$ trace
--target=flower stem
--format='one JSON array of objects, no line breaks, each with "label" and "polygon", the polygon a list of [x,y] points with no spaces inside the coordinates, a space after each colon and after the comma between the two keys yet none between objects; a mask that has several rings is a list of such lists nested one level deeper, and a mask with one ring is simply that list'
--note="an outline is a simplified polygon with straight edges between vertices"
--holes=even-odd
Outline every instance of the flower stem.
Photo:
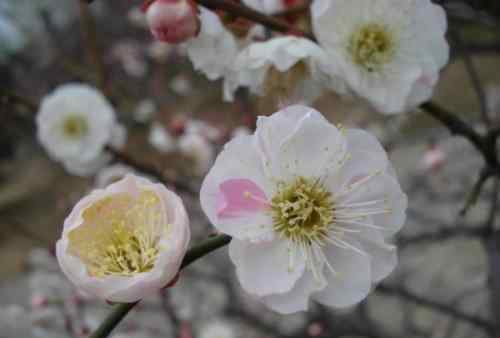
[{"label": "flower stem", "polygon": [[[219,235],[210,238],[188,250],[181,264],[181,270],[195,261],[216,250],[226,245],[231,241],[231,237],[226,235]],[[116,305],[109,315],[89,338],[103,338],[108,337],[111,332],[124,318],[133,308],[138,302],[133,303],[125,303]]]}]

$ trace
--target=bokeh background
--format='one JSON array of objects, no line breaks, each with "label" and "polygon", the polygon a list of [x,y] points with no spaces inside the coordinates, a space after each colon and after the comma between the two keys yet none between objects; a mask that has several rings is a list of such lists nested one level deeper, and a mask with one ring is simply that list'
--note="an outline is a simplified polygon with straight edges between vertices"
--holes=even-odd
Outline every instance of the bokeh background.
[{"label": "bokeh background", "polygon": [[[225,142],[236,134],[251,132],[257,115],[272,113],[276,108],[272,98],[254,98],[241,91],[235,103],[223,103],[220,83],[209,81],[193,70],[181,46],[171,46],[155,42],[147,30],[137,1],[100,0],[89,6],[77,0],[0,0],[0,337],[86,337],[110,311],[110,306],[77,292],[60,272],[52,251],[65,217],[77,200],[101,183],[102,176],[79,177],[69,174],[58,164],[50,160],[37,141],[34,120],[38,102],[56,86],[69,82],[84,82],[100,87],[114,104],[120,121],[127,127],[128,137],[124,152],[145,166],[154,168],[196,191],[214,156]],[[224,248],[186,269],[175,287],[142,302],[115,331],[113,337],[241,338],[246,337],[292,338],[319,337],[498,337],[500,317],[500,255],[483,236],[484,227],[496,229],[498,183],[489,180],[466,215],[460,214],[483,165],[483,159],[467,140],[453,136],[425,113],[417,111],[393,117],[381,116],[360,103],[327,94],[314,105],[332,121],[347,126],[363,127],[376,134],[388,151],[409,199],[408,219],[405,227],[395,240],[400,249],[400,263],[396,271],[361,304],[352,309],[337,311],[312,304],[309,313],[281,316],[269,311],[241,290]],[[451,27],[452,60],[443,73],[434,100],[459,115],[478,131],[484,130],[479,111],[487,109],[495,124],[500,121],[500,2],[494,1],[446,1]],[[192,222],[193,244],[214,233],[199,206],[196,194],[180,192],[188,208]],[[191,132],[204,138],[203,144],[180,141]]]}]

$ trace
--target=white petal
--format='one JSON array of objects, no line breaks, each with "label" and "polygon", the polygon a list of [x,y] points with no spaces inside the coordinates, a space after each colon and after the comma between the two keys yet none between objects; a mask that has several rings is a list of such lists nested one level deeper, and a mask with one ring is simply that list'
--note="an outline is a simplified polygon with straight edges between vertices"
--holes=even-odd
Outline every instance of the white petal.
[{"label": "white petal", "polygon": [[243,288],[248,292],[257,296],[264,296],[284,293],[290,291],[294,286],[298,279],[303,275],[305,267],[305,258],[299,253],[294,254],[293,266],[290,266],[290,257],[289,244],[286,240],[278,239],[273,241],[257,243],[258,244],[233,239],[229,246],[229,255],[236,267],[236,272],[239,280]]},{"label": "white petal", "polygon": [[334,172],[340,168],[346,152],[346,143],[342,134],[338,129],[323,118],[319,118],[317,114],[310,112],[302,119],[294,132],[281,145],[277,161],[282,167],[281,173],[287,173],[287,176],[295,176],[312,177],[321,178],[327,171],[330,173]]},{"label": "white petal", "polygon": [[309,107],[298,105],[294,105],[286,108],[268,117],[259,117],[257,121],[257,129],[255,135],[257,142],[259,151],[264,161],[264,167],[266,174],[280,178],[281,174],[281,164],[276,161],[279,156],[283,143],[296,131],[303,119],[307,117],[328,123],[326,119],[317,111]]},{"label": "white petal", "polygon": [[[400,186],[396,179],[389,174],[379,174],[374,176],[363,183],[358,184],[354,183],[352,192],[346,194],[338,199],[337,203],[342,204],[359,203],[386,199],[386,203],[387,212],[371,216],[375,225],[384,228],[384,235],[389,236],[398,232],[403,225],[406,219],[407,197],[402,191]],[[352,207],[352,213],[363,213],[363,207],[356,208]]]},{"label": "white petal", "polygon": [[283,294],[266,296],[262,299],[265,304],[273,310],[283,314],[289,314],[301,311],[306,311],[308,308],[309,299],[312,293],[322,289],[326,286],[326,280],[316,281],[311,272],[305,272],[302,276],[296,283],[292,290]]},{"label": "white petal", "polygon": [[[334,275],[330,270],[325,270],[326,277],[328,284],[324,289],[313,296],[315,300],[325,305],[340,308],[352,306],[361,301],[367,296],[371,288],[370,256],[362,255],[351,250],[347,249],[342,249],[335,246],[329,246],[325,251],[326,256],[336,273]],[[355,242],[349,243],[360,248],[360,244]]]},{"label": "white petal", "polygon": [[261,160],[254,144],[254,140],[253,136],[241,136],[234,139],[227,144],[217,158],[214,165],[205,178],[201,188],[200,197],[201,205],[203,210],[208,217],[211,223],[221,231],[239,239],[256,239],[263,235],[272,231],[272,218],[266,213],[262,212],[250,214],[245,217],[219,218],[217,214],[217,200],[220,190],[220,184],[226,180],[235,179],[247,179],[252,181],[261,189],[265,192],[268,198],[271,196],[269,183],[264,173]]}]

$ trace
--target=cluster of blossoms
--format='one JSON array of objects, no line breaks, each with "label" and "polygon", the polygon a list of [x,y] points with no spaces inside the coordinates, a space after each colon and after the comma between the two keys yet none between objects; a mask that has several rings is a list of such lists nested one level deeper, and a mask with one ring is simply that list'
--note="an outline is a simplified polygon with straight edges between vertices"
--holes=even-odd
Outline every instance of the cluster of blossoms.
[{"label": "cluster of blossoms", "polygon": [[[235,18],[201,7],[197,8],[191,0],[157,0],[147,2],[147,16],[154,35],[164,41],[172,43],[185,42],[188,56],[196,69],[202,72],[211,80],[224,79],[224,97],[231,101],[238,87],[247,87],[253,94],[277,96],[289,102],[311,102],[327,90],[364,99],[381,112],[391,114],[409,110],[430,99],[441,71],[449,59],[449,47],[445,39],[447,20],[443,9],[429,0],[365,0],[357,1],[335,0],[313,0],[310,12],[287,18],[292,29],[308,28],[313,31],[317,42],[298,36],[270,34],[262,26],[241,18]],[[278,14],[302,1],[270,0],[241,0],[242,4],[268,15]]]},{"label": "cluster of blossoms", "polygon": [[[351,306],[365,298],[373,285],[391,273],[397,262],[396,248],[385,240],[401,228],[405,220],[406,198],[400,187],[384,150],[374,137],[362,130],[337,128],[326,120],[319,112],[304,106],[291,106],[269,117],[259,117],[255,134],[236,136],[227,144],[203,182],[200,197],[202,208],[218,230],[233,237],[229,251],[242,287],[275,311],[289,313],[306,310],[310,299],[335,307]],[[188,218],[181,199],[162,185],[134,175],[127,175],[124,179],[93,192],[78,203],[65,221],[62,237],[57,244],[57,257],[64,273],[81,289],[100,298],[116,302],[134,302],[164,287],[176,277],[188,245],[190,234]]]},{"label": "cluster of blossoms", "polygon": [[[243,289],[277,312],[290,313],[307,310],[310,300],[334,307],[349,307],[364,299],[374,285],[389,275],[397,264],[397,250],[388,240],[405,224],[407,201],[385,151],[376,138],[364,131],[333,126],[316,109],[294,104],[268,117],[259,117],[255,133],[240,129],[218,156],[202,184],[200,198],[202,209],[217,230],[232,237],[229,254]],[[440,71],[448,60],[449,49],[445,37],[447,22],[443,9],[427,0],[314,0],[306,18],[300,14],[288,19],[292,28],[311,28],[318,41],[297,36],[270,34],[263,26],[197,6],[193,0],[148,0],[144,5],[147,22],[156,38],[171,43],[185,43],[188,56],[196,68],[212,80],[223,79],[225,98],[232,99],[238,87],[246,87],[255,94],[305,101],[313,100],[326,90],[362,98],[383,113],[398,113],[413,108],[430,98]],[[83,290],[106,300],[117,302],[135,302],[175,281],[190,240],[189,221],[181,199],[162,185],[128,173],[123,179],[93,192],[78,203],[65,221],[62,237],[57,244],[57,257],[64,273]],[[113,135],[117,125],[113,109],[104,97],[91,88],[81,85],[68,85],[58,89],[44,101],[37,119],[40,140],[53,158],[65,164],[85,168],[107,161],[106,147],[113,146]],[[200,158],[210,156],[205,172],[211,164],[211,155],[203,144],[211,137],[208,129],[196,123],[183,126],[184,139],[178,141],[175,146]],[[242,4],[269,15],[277,14],[302,1],[270,0],[241,0]],[[161,151],[168,152],[174,147],[172,138],[161,125],[153,125],[149,141]],[[119,168],[122,175],[130,169]]]}]

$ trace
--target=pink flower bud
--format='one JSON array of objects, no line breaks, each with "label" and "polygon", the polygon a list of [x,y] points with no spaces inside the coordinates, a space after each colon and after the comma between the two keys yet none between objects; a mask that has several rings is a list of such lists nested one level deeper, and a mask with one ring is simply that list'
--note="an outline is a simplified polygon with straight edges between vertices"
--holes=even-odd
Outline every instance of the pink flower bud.
[{"label": "pink flower bud", "polygon": [[145,11],[148,24],[151,31],[155,38],[161,41],[169,43],[176,44],[183,42],[197,35],[200,28],[200,21],[197,14],[197,5],[191,0],[156,0],[146,2],[143,8]]}]

